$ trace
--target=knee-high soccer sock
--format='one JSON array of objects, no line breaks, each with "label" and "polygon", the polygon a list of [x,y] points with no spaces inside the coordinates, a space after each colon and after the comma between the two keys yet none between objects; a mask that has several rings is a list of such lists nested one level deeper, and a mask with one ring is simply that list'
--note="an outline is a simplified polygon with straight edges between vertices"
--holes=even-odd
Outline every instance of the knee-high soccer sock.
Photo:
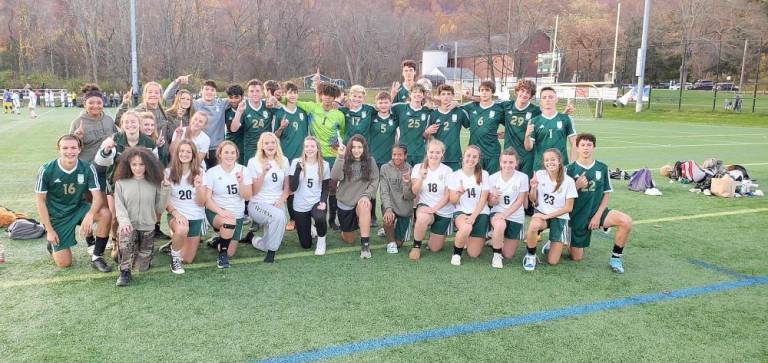
[{"label": "knee-high soccer sock", "polygon": [[376,200],[377,199],[374,198],[370,199],[371,205],[371,221],[374,222],[376,221]]},{"label": "knee-high soccer sock", "polygon": [[413,244],[413,248],[418,249],[422,248],[421,247],[422,241],[418,240],[414,240]]},{"label": "knee-high soccer sock", "polygon": [[106,248],[107,242],[108,241],[107,237],[96,237],[95,242],[94,252],[91,260],[95,260],[102,257]]},{"label": "knee-high soccer sock", "polygon": [[230,243],[231,242],[231,238],[229,239],[225,239],[220,237],[218,241],[219,247],[219,254],[226,254]]},{"label": "knee-high soccer sock", "polygon": [[613,246],[612,257],[621,258],[623,254],[623,247],[617,246],[619,245],[615,245]]},{"label": "knee-high soccer sock", "polygon": [[92,235],[85,237],[86,242],[89,247],[94,245],[95,243],[95,237]]}]

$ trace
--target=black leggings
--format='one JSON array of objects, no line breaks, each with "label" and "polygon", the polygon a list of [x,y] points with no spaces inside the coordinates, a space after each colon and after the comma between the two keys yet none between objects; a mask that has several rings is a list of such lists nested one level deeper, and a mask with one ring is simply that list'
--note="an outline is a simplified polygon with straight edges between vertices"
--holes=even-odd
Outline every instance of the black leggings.
[{"label": "black leggings", "polygon": [[295,211],[293,207],[294,201],[294,196],[292,193],[287,199],[287,207],[290,220],[294,220],[295,222]]},{"label": "black leggings", "polygon": [[310,249],[312,246],[312,241],[311,232],[312,220],[314,220],[318,237],[324,237],[327,231],[326,210],[317,210],[319,202],[313,206],[312,211],[304,212],[294,211],[295,224],[297,233],[301,247],[305,249]]}]

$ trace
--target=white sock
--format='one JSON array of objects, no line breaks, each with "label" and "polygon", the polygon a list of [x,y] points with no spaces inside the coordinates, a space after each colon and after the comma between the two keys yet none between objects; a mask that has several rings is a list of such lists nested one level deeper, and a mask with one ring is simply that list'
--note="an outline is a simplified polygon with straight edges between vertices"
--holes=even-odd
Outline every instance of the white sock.
[{"label": "white sock", "polygon": [[174,251],[172,248],[171,251],[171,256],[174,257],[179,257],[179,258],[181,257],[181,253],[179,249],[179,251]]},{"label": "white sock", "polygon": [[392,244],[396,244],[396,242],[395,241],[391,241],[388,243]]},{"label": "white sock", "polygon": [[102,256],[98,256],[94,254],[94,255],[91,256],[92,260],[92,261],[96,261],[97,259],[102,258]]},{"label": "white sock", "polygon": [[499,257],[502,257],[502,254],[500,253],[495,253],[493,254],[495,258],[498,254]]},{"label": "white sock", "polygon": [[323,237],[318,236],[317,238],[317,242],[320,243],[320,242],[325,243],[326,236],[321,236]]}]

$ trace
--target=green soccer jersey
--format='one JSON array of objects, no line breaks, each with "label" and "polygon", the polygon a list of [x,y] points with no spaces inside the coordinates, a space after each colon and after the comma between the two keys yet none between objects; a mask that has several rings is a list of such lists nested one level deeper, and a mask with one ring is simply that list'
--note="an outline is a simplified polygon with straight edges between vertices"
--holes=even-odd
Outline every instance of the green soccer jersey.
[{"label": "green soccer jersey", "polygon": [[398,122],[398,128],[400,132],[399,142],[408,146],[408,159],[409,163],[415,160],[422,161],[426,153],[425,147],[426,143],[423,135],[428,125],[429,117],[431,110],[425,107],[421,107],[418,109],[413,109],[410,104],[402,103],[397,103],[392,106],[392,114]]},{"label": "green soccer jersey", "polygon": [[273,131],[272,118],[273,114],[273,110],[267,108],[264,100],[260,100],[257,107],[253,106],[250,100],[248,100],[246,108],[241,118],[241,128],[243,131],[243,158],[246,162],[255,155],[258,141],[262,133]]},{"label": "green soccer jersey", "polygon": [[589,166],[581,165],[577,160],[567,166],[567,174],[575,180],[579,178],[582,174],[586,176],[588,183],[586,187],[578,190],[578,197],[574,202],[572,213],[571,211],[572,220],[588,220],[594,216],[597,211],[605,193],[609,193],[613,191],[610,179],[609,171],[607,165],[599,161],[595,161]]},{"label": "green soccer jersey", "polygon": [[389,113],[386,117],[382,117],[376,112],[371,122],[369,145],[371,154],[379,165],[387,163],[391,160],[391,151],[396,139],[396,131],[398,127],[398,124],[395,118]]},{"label": "green soccer jersey", "polygon": [[288,126],[282,132],[280,138],[280,142],[283,153],[289,160],[301,157],[304,140],[308,135],[308,115],[303,110],[296,108],[291,112],[284,106],[274,113],[274,126],[276,130],[280,127],[283,119],[288,120]]},{"label": "green soccer jersey", "polygon": [[532,119],[541,114],[540,108],[532,103],[528,103],[526,107],[519,109],[516,105],[514,100],[500,103],[505,110],[505,129],[504,148],[513,147],[521,158],[534,156],[529,151],[525,150],[524,143],[527,124]]},{"label": "green soccer jersey", "polygon": [[567,148],[568,138],[576,134],[571,118],[567,114],[557,113],[552,118],[548,118],[542,114],[533,119],[534,130],[531,136],[534,142],[534,170],[538,170],[542,168],[543,162],[543,153],[548,149],[553,148],[557,149],[561,152],[563,159],[563,164],[568,166],[569,162]]},{"label": "green soccer jersey", "polygon": [[328,111],[323,110],[322,103],[306,101],[299,101],[296,105],[310,115],[310,119],[309,132],[319,140],[321,146],[322,156],[326,158],[331,157],[336,157],[336,154],[331,145],[338,145],[346,128],[345,118],[343,113],[336,109],[332,109]]},{"label": "green soccer jersey", "polygon": [[405,84],[401,84],[400,87],[395,95],[395,97],[393,103],[406,103],[408,102],[410,91],[406,88]]},{"label": "green soccer jersey", "polygon": [[239,156],[238,163],[245,165],[244,164],[243,136],[243,129],[242,127],[235,132],[230,131],[231,124],[234,118],[236,113],[236,109],[229,107],[225,112],[225,123],[226,127],[225,134],[225,140],[233,142],[237,147],[239,152]]},{"label": "green soccer jersey", "polygon": [[461,107],[469,114],[469,124],[470,134],[469,145],[474,145],[479,147],[482,153],[482,159],[498,159],[501,152],[501,147],[498,138],[498,128],[504,121],[504,108],[499,104],[495,103],[487,107],[481,106],[479,102],[469,102]]},{"label": "green soccer jersey", "polygon": [[344,140],[345,144],[354,134],[361,134],[366,140],[370,141],[370,132],[371,122],[375,114],[377,113],[373,106],[364,104],[359,109],[355,110],[346,107],[338,108],[344,114],[345,118],[346,130]]},{"label": "green soccer jersey", "polygon": [[92,165],[79,159],[76,165],[72,170],[65,170],[57,159],[44,164],[40,167],[36,181],[35,192],[39,194],[46,194],[46,204],[49,215],[52,220],[65,218],[69,216],[75,215],[83,200],[83,196],[87,191],[96,192],[100,191],[95,169]]},{"label": "green soccer jersey", "polygon": [[433,136],[444,143],[446,148],[443,161],[447,163],[454,163],[462,161],[461,139],[461,128],[469,128],[469,118],[468,113],[462,108],[458,107],[444,113],[438,109],[432,111],[429,121],[430,125],[439,124],[438,132]]}]

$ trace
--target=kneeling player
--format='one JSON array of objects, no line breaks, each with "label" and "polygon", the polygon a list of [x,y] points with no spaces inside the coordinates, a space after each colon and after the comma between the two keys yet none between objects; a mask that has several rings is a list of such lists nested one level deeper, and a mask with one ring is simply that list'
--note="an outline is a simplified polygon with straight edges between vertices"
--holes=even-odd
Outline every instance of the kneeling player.
[{"label": "kneeling player", "polygon": [[407,156],[407,146],[400,144],[395,144],[392,148],[391,161],[381,166],[379,191],[381,197],[385,236],[389,242],[387,248],[387,253],[397,253],[403,242],[410,238],[414,194],[411,188],[411,166],[405,161]]},{"label": "kneeling player", "polygon": [[[461,254],[466,245],[469,257],[478,257],[482,251],[488,230],[489,212],[487,201],[489,186],[488,181],[489,177],[487,172],[481,168],[480,162],[482,155],[478,146],[470,145],[464,152],[462,164],[462,168],[452,173],[448,179],[447,186],[450,192],[450,202],[455,205],[454,219],[457,230],[455,238],[453,255],[450,263],[455,266],[461,265]],[[495,253],[501,252],[494,249]]]},{"label": "kneeling player", "polygon": [[525,237],[524,222],[525,217],[524,210],[526,205],[529,188],[529,180],[526,174],[517,170],[518,160],[517,152],[511,147],[503,151],[500,160],[501,171],[490,176],[489,181],[491,189],[489,196],[489,204],[491,205],[492,245],[494,252],[492,263],[493,268],[503,268],[503,258],[509,259],[513,257],[519,243]]},{"label": "kneeling player", "polygon": [[613,190],[610,183],[609,172],[607,165],[593,158],[593,153],[596,146],[596,137],[591,134],[585,133],[577,135],[576,142],[577,160],[567,166],[567,174],[575,179],[578,192],[578,197],[574,204],[570,222],[572,229],[570,252],[572,258],[576,261],[582,260],[584,253],[584,248],[589,247],[590,243],[592,230],[599,228],[607,229],[613,226],[617,227],[610,264],[613,271],[619,273],[623,273],[622,253],[632,227],[632,219],[627,214],[607,208],[610,194]]},{"label": "kneeling player", "polygon": [[[101,191],[94,167],[78,159],[81,149],[81,141],[73,135],[64,135],[57,142],[59,158],[43,165],[38,172],[35,188],[37,195],[37,206],[41,221],[47,232],[48,249],[58,267],[69,267],[72,263],[71,247],[76,246],[75,229],[80,224],[82,235],[89,235],[92,230],[92,225],[95,221],[98,226],[95,232],[98,246],[106,246],[110,223],[112,218]],[[102,272],[110,272],[111,268],[106,263],[101,254],[93,253],[92,266]],[[92,196],[92,205],[85,202],[82,197],[89,190]]]}]

